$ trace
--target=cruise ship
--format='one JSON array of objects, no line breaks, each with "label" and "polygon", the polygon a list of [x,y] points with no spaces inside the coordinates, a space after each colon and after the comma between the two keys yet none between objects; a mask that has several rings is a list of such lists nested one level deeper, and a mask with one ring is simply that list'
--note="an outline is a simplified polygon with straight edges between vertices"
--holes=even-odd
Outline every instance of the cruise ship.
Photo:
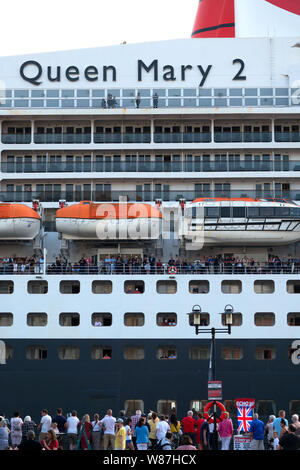
[{"label": "cruise ship", "polygon": [[[67,413],[76,408],[79,414],[97,412],[102,416],[109,407],[116,415],[122,408],[129,417],[137,409],[168,414],[173,408],[182,417],[188,409],[203,410],[208,400],[208,370],[211,340],[210,328],[223,328],[225,321],[224,310],[228,304],[234,309],[231,334],[216,335],[216,377],[223,383],[223,404],[234,415],[236,398],[253,397],[259,415],[264,418],[285,408],[287,415],[300,412],[300,401],[297,390],[300,364],[300,80],[300,14],[298,2],[257,0],[219,0],[217,9],[212,1],[201,0],[191,38],[0,58],[0,187],[0,340],[1,406],[8,417],[17,410],[38,420],[43,407],[53,413],[59,405]],[[208,331],[196,336],[192,312],[194,307],[204,313],[202,324]]]}]

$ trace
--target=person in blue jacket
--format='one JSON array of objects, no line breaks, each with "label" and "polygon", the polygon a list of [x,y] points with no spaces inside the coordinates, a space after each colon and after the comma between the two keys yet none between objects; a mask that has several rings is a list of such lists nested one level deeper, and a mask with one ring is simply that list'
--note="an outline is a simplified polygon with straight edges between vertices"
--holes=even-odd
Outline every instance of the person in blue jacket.
[{"label": "person in blue jacket", "polygon": [[265,427],[264,423],[260,420],[258,419],[258,415],[256,412],[253,417],[253,420],[250,425],[250,430],[249,432],[252,437],[251,448],[251,450],[264,450],[264,439]]}]

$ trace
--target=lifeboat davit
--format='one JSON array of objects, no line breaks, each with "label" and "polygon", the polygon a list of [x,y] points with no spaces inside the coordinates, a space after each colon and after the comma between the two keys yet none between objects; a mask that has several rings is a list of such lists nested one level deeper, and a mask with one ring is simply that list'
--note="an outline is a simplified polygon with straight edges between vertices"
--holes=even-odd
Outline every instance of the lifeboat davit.
[{"label": "lifeboat davit", "polygon": [[38,234],[40,230],[41,222],[39,214],[31,208],[23,204],[1,203],[0,206],[0,240],[33,240]]},{"label": "lifeboat davit", "polygon": [[148,204],[138,203],[94,203],[90,201],[81,201],[80,203],[65,207],[58,210],[56,214],[56,226],[57,232],[62,233],[64,238],[71,239],[88,239],[111,240],[154,240],[159,238],[162,226],[162,215],[160,211],[154,207]]},{"label": "lifeboat davit", "polygon": [[300,206],[289,200],[277,198],[256,199],[248,198],[222,198],[198,198],[186,207],[184,218],[183,232],[181,236],[190,241],[199,239],[203,245],[253,245],[259,246],[285,245],[300,241]]}]

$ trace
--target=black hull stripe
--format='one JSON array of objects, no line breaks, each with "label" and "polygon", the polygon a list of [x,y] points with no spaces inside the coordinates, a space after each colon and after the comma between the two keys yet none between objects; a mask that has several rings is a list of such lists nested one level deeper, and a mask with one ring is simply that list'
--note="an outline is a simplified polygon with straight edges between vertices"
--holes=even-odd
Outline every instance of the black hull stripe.
[{"label": "black hull stripe", "polygon": [[197,30],[192,33],[192,36],[205,32],[219,29],[224,28],[235,27],[235,23],[229,23],[227,24],[222,24],[206,28]]}]

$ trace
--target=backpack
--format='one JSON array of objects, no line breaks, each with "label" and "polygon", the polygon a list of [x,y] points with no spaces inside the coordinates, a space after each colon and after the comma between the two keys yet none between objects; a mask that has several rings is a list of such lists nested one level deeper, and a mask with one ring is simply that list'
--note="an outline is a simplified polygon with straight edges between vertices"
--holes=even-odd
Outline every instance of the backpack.
[{"label": "backpack", "polygon": [[160,451],[164,450],[165,445],[166,446],[170,446],[171,444],[168,442],[167,442],[163,444],[162,445],[162,440],[158,441],[152,448],[153,451]]}]

